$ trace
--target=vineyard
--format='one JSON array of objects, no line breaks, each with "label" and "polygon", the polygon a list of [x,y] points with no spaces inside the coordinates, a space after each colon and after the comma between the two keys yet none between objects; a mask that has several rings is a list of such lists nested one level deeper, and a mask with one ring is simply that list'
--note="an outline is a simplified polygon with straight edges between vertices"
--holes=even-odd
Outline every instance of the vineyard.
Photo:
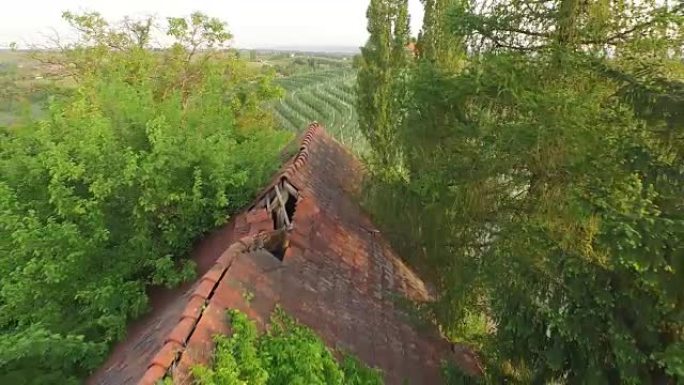
[{"label": "vineyard", "polygon": [[275,113],[285,129],[297,132],[304,128],[310,121],[317,121],[323,124],[332,135],[357,154],[363,153],[367,147],[367,142],[358,129],[358,120],[355,105],[355,95],[354,86],[356,79],[355,71],[345,68],[297,74],[289,77],[283,78],[278,81],[279,85],[285,89],[286,95],[274,106]]}]

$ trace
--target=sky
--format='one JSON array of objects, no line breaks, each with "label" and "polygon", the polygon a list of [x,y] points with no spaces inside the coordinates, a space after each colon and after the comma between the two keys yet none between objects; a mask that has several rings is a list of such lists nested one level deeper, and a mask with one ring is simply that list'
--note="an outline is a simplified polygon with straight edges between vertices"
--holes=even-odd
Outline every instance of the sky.
[{"label": "sky", "polygon": [[[43,44],[56,32],[61,36],[69,36],[69,30],[61,18],[62,11],[97,11],[109,20],[119,20],[127,15],[134,16],[156,15],[161,18],[172,16],[184,16],[196,11],[201,11],[212,17],[217,17],[227,22],[229,29],[234,36],[233,46],[243,48],[325,47],[336,46],[350,47],[363,45],[367,37],[365,13],[370,0],[152,0],[14,0],[0,12],[0,47],[7,47],[10,42],[17,42],[22,49],[32,44]],[[413,35],[417,34],[422,21],[422,7],[419,0],[409,0]]]}]

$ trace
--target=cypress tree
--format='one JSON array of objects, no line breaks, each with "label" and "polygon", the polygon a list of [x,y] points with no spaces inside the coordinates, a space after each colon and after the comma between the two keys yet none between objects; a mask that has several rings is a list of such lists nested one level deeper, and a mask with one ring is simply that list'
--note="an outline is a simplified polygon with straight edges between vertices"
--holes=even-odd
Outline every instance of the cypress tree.
[{"label": "cypress tree", "polygon": [[394,0],[393,4],[394,12],[392,56],[392,67],[398,70],[405,69],[408,64],[408,58],[407,47],[410,42],[410,17],[408,11],[408,0]]},{"label": "cypress tree", "polygon": [[371,0],[367,13],[369,38],[362,50],[362,57],[358,74],[357,89],[357,103],[360,129],[369,140],[375,160],[382,169],[397,164],[397,154],[396,137],[397,127],[404,121],[402,104],[405,97],[405,82],[409,60],[406,47],[410,39],[408,7],[408,0]]},{"label": "cypress tree", "polygon": [[467,2],[463,0],[422,0],[425,10],[422,30],[419,36],[419,50],[421,58],[426,59],[437,64],[440,67],[446,69],[456,69],[463,60],[463,56],[465,52],[463,40],[452,32],[448,20],[449,12],[460,11],[464,11],[467,7]]}]

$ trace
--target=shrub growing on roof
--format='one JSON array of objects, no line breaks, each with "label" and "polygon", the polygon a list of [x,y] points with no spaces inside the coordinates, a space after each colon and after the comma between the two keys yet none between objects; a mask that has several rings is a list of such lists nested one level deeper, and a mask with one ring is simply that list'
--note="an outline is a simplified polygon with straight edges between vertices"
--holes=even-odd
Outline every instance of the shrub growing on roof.
[{"label": "shrub growing on roof", "polygon": [[306,385],[382,385],[383,381],[379,372],[367,367],[351,356],[347,356],[339,364],[320,338],[309,329],[297,323],[280,309],[276,309],[271,318],[271,328],[267,333],[259,335],[254,324],[243,313],[234,310],[230,311],[232,336],[216,336],[217,347],[212,368],[201,366],[193,368],[193,376],[199,385],[239,384],[264,385],[297,384]]}]

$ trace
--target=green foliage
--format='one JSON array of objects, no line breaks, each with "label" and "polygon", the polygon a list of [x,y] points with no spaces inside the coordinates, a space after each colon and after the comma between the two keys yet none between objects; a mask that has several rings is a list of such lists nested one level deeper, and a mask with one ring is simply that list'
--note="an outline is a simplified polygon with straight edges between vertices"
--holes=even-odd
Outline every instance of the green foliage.
[{"label": "green foliage", "polygon": [[406,86],[408,71],[410,64],[408,48],[410,32],[409,27],[408,2],[404,0],[371,0],[367,11],[369,39],[363,48],[361,58],[358,63],[357,90],[357,107],[360,131],[366,136],[373,151],[373,160],[384,168],[396,164],[399,155],[395,141],[397,130],[404,122],[406,114],[405,103],[408,97]]},{"label": "green foliage", "polygon": [[486,383],[647,384],[682,382],[682,340],[684,336],[684,144],[682,136],[682,13],[681,5],[663,7],[650,1],[633,4],[606,2],[500,0],[474,10],[455,5],[448,11],[453,38],[463,41],[469,52],[461,66],[446,66],[430,57],[420,57],[411,73],[408,124],[396,124],[395,147],[406,170],[403,178],[387,180],[380,169],[367,190],[369,208],[396,248],[437,284],[441,296],[431,311],[448,337],[481,345],[488,364]]},{"label": "green foliage", "polygon": [[[3,370],[1,377],[3,383],[20,385],[33,383],[40,384],[78,384],[79,382],[74,378],[69,377],[65,378],[63,373],[72,373],[81,371],[85,367],[91,367],[99,363],[99,358],[104,352],[103,345],[85,341],[83,336],[78,336],[71,334],[64,335],[50,332],[37,323],[15,333],[2,333],[0,340],[0,366]],[[25,372],[27,367],[34,368],[30,373]]]},{"label": "green foliage", "polygon": [[0,298],[0,342],[7,344],[0,359],[0,382],[16,384],[47,384],[76,381],[99,363],[110,343],[124,337],[126,322],[147,310],[146,285],[176,285],[194,275],[194,267],[185,257],[196,238],[224,221],[233,212],[246,204],[277,167],[279,151],[290,135],[275,130],[273,118],[260,106],[279,93],[266,76],[251,74],[242,61],[217,50],[229,36],[222,23],[198,13],[187,19],[169,19],[168,34],[175,42],[169,50],[153,51],[146,46],[152,22],[127,20],[124,27],[113,28],[97,14],[76,15],[65,12],[65,18],[80,31],[83,40],[58,56],[73,78],[75,86],[50,101],[47,119],[1,130],[3,141],[0,153]]},{"label": "green foliage", "polygon": [[423,0],[424,7],[425,11],[422,30],[420,32],[417,45],[420,58],[427,60],[436,65],[442,68],[454,70],[458,69],[463,63],[465,51],[463,38],[452,33],[449,26],[448,13],[458,11],[466,8],[468,3],[461,0]]},{"label": "green foliage", "polygon": [[464,374],[456,365],[452,363],[448,363],[442,367],[444,382],[445,385],[478,385],[483,382],[479,379],[470,377]]},{"label": "green foliage", "polygon": [[193,376],[199,385],[220,385],[245,384],[256,385],[297,384],[306,385],[310,384],[331,385],[337,384],[356,385],[379,385],[383,383],[379,372],[366,367],[350,356],[346,356],[340,365],[321,340],[309,329],[298,324],[278,308],[271,317],[271,329],[263,335],[259,335],[254,324],[244,314],[237,311],[230,311],[232,336],[216,336],[217,345],[212,368],[201,366],[193,368]]}]

